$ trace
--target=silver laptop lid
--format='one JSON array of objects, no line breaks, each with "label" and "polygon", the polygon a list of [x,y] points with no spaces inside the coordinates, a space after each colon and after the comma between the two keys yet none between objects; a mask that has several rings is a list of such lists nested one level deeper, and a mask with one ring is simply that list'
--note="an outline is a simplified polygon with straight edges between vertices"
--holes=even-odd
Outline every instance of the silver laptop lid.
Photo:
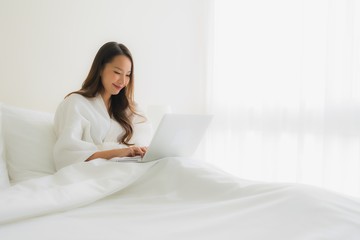
[{"label": "silver laptop lid", "polygon": [[141,162],[151,161],[166,157],[189,157],[195,152],[205,133],[209,125],[213,115],[183,114],[165,114],[160,122],[146,153]]}]

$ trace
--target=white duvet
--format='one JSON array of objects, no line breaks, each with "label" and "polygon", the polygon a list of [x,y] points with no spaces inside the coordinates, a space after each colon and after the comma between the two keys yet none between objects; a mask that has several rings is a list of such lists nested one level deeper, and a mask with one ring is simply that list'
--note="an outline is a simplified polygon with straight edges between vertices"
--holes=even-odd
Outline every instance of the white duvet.
[{"label": "white duvet", "polygon": [[259,239],[292,240],[326,239],[353,240],[360,240],[360,200],[350,198],[317,188],[298,184],[278,184],[262,183],[238,179],[204,163],[177,158],[168,158],[156,162],[144,163],[122,163],[105,161],[101,159],[85,163],[78,163],[63,168],[55,174],[19,183],[0,193],[0,239],[100,239],[197,239],[242,239],[255,240]]}]

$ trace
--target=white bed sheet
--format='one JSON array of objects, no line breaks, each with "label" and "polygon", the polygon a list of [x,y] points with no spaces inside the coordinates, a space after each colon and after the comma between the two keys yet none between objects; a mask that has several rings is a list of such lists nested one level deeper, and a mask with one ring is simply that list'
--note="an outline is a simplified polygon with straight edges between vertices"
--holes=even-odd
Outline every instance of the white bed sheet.
[{"label": "white bed sheet", "polygon": [[[130,239],[208,239],[265,239],[288,240],[337,239],[358,240],[360,236],[360,201],[318,188],[296,184],[274,184],[249,181],[236,178],[204,163],[182,159],[170,158],[147,164],[133,163],[116,163],[98,159],[92,163],[83,163],[68,167],[53,176],[45,177],[18,184],[5,194],[0,194],[0,239],[6,239]],[[27,204],[21,204],[24,196],[27,200]]]}]

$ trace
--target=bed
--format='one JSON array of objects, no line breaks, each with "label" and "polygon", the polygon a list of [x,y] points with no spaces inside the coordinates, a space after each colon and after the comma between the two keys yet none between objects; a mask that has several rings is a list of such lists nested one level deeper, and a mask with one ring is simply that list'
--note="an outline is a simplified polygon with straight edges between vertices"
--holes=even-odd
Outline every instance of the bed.
[{"label": "bed", "polygon": [[133,239],[188,239],[192,240],[231,239],[242,239],[255,240],[260,239],[289,240],[337,239],[356,240],[360,239],[360,199],[354,198],[311,186],[288,183],[271,183],[251,181],[233,176],[203,161],[186,158],[166,158],[147,163],[121,162],[112,162],[101,159],[70,165],[56,172],[52,159],[52,149],[55,139],[52,129],[52,114],[17,108],[2,104],[1,108],[0,149],[0,239],[87,239]]}]

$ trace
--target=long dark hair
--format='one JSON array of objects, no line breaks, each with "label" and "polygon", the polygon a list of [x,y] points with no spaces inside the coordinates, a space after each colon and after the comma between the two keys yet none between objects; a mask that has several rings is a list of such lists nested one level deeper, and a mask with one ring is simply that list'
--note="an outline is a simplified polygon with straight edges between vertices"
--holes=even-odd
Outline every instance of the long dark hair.
[{"label": "long dark hair", "polygon": [[104,90],[101,80],[100,74],[106,64],[112,61],[114,57],[121,55],[128,57],[131,62],[131,67],[130,80],[127,86],[116,95],[112,95],[110,99],[110,104],[109,113],[122,127],[126,131],[123,135],[119,137],[118,142],[122,144],[131,145],[129,142],[133,135],[133,130],[132,119],[134,114],[139,115],[135,110],[134,93],[134,65],[132,55],[127,47],[121,43],[113,42],[107,42],[98,51],[93,62],[88,75],[82,85],[81,89],[66,95],[68,96],[71,94],[76,93],[88,98],[92,98],[95,97]]}]

